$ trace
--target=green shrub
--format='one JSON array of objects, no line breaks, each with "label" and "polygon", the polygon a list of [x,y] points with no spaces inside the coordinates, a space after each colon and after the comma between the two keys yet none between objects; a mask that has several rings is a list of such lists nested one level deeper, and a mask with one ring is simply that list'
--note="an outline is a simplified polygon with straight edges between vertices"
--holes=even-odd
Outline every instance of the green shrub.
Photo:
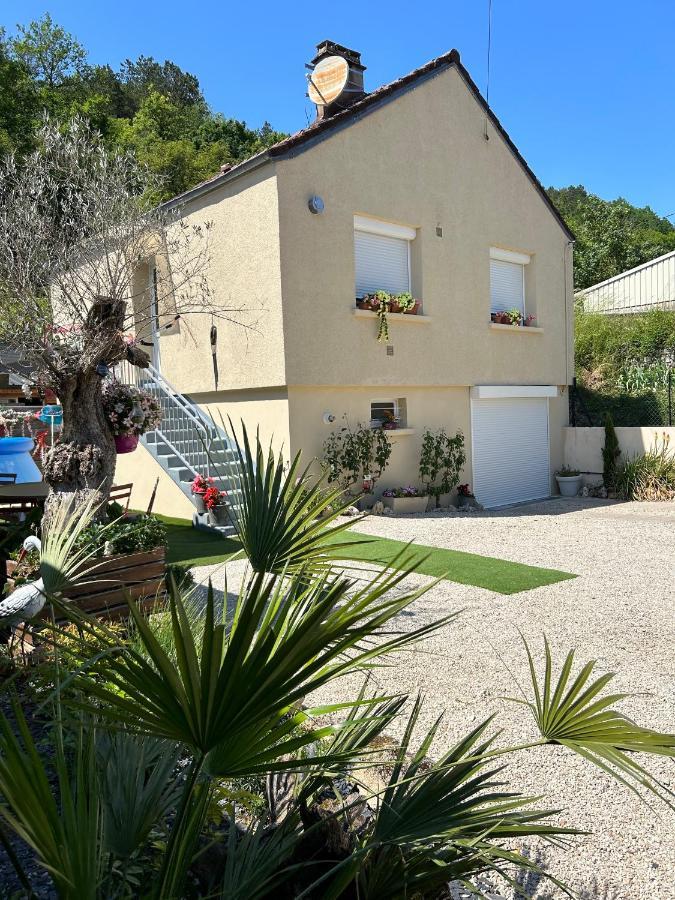
[{"label": "green shrub", "polygon": [[607,490],[614,490],[616,479],[616,471],[618,459],[621,453],[618,439],[616,434],[611,415],[608,412],[605,417],[605,443],[602,450],[603,464],[603,481]]},{"label": "green shrub", "polygon": [[134,518],[123,518],[111,523],[103,523],[95,522],[89,525],[80,535],[77,544],[81,547],[91,543],[92,547],[96,548],[96,555],[102,557],[106,543],[113,554],[118,554],[147,551],[166,545],[167,541],[166,527],[161,520],[151,515],[141,515]]},{"label": "green shrub", "polygon": [[656,441],[653,447],[644,454],[627,460],[619,470],[616,477],[616,491],[622,499],[631,500],[665,501],[675,499],[675,455],[669,445],[670,439],[665,433],[662,438]]},{"label": "green shrub", "polygon": [[621,372],[631,365],[646,366],[662,363],[675,355],[675,312],[663,310],[651,310],[646,313],[614,316],[577,310],[575,318],[575,358],[578,374],[589,372],[606,374],[609,378],[617,380]]}]

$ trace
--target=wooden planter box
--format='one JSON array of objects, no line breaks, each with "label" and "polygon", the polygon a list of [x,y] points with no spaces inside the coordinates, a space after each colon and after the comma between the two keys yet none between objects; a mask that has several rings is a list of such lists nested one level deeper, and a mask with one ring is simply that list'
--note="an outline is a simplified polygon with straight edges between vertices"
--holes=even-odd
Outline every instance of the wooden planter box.
[{"label": "wooden planter box", "polygon": [[[89,614],[111,620],[128,617],[127,597],[131,597],[144,611],[149,612],[162,601],[166,594],[165,571],[166,567],[165,548],[161,547],[153,550],[112,556],[90,561],[96,568],[83,582],[70,589],[63,598],[75,603],[79,609]],[[16,565],[15,561],[7,561],[7,573],[10,577]],[[39,617],[48,619],[51,615],[49,606],[45,606]]]}]

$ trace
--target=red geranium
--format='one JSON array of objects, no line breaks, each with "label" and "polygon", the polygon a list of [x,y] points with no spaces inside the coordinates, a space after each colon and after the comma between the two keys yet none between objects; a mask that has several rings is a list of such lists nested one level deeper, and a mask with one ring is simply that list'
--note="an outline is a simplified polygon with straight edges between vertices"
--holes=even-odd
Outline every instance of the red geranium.
[{"label": "red geranium", "polygon": [[191,485],[191,490],[192,494],[200,495],[204,495],[213,483],[214,479],[210,477],[206,477],[197,473]]},{"label": "red geranium", "polygon": [[219,506],[223,503],[226,493],[213,486],[209,486],[203,495],[204,505],[207,510],[212,510]]}]

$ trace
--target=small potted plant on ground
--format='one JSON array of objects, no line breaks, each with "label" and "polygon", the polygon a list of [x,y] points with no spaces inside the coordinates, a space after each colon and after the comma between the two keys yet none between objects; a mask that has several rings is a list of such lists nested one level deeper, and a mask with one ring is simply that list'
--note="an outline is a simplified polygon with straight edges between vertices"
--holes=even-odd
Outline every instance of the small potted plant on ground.
[{"label": "small potted plant on ground", "polygon": [[226,493],[211,485],[207,489],[203,497],[204,505],[208,513],[209,520],[212,525],[225,525],[227,521]]},{"label": "small potted plant on ground", "polygon": [[564,466],[554,474],[555,476],[561,496],[568,497],[574,497],[578,495],[582,485],[583,477],[580,471],[566,466]]},{"label": "small potted plant on ground", "polygon": [[457,489],[458,495],[458,509],[477,509],[478,505],[477,501],[468,483],[459,485]]},{"label": "small potted plant on ground", "polygon": [[202,514],[206,512],[204,500],[204,496],[213,483],[213,478],[207,477],[197,473],[191,485],[192,499],[198,513]]},{"label": "small potted plant on ground", "polygon": [[161,409],[156,399],[150,394],[136,387],[111,380],[106,385],[103,390],[103,403],[105,414],[115,439],[117,454],[128,453],[135,450],[141,435],[158,427],[161,421]]},{"label": "small potted plant on ground", "polygon": [[391,509],[396,514],[416,514],[425,512],[427,507],[428,500],[428,496],[425,490],[421,490],[413,486],[394,488],[385,490],[382,495],[382,500],[383,504]]}]

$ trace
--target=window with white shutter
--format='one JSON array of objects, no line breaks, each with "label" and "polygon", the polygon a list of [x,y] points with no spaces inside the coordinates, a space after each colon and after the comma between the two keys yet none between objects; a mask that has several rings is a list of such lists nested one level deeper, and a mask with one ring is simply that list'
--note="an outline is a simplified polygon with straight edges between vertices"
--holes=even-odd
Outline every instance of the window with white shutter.
[{"label": "window with white shutter", "polygon": [[529,255],[502,250],[498,248],[490,248],[490,273],[491,313],[497,313],[517,309],[525,316],[525,267],[530,261]]},{"label": "window with white shutter", "polygon": [[410,242],[415,236],[415,229],[409,228],[359,216],[354,216],[355,294],[357,298],[381,289],[393,294],[409,292],[411,288],[410,265]]}]

